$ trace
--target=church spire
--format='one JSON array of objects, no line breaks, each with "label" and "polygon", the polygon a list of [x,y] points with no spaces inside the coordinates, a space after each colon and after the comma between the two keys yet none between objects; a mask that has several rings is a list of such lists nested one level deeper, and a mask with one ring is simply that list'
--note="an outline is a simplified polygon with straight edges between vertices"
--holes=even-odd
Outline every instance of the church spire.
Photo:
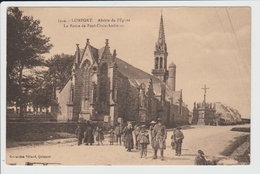
[{"label": "church spire", "polygon": [[166,82],[168,78],[167,62],[167,58],[168,54],[167,51],[167,47],[165,39],[164,26],[163,19],[163,15],[161,14],[159,32],[159,34],[157,42],[155,43],[154,60],[155,60],[154,69],[152,70],[152,74],[161,80],[161,81]]},{"label": "church spire", "polygon": [[163,15],[161,12],[161,16],[160,23],[159,32],[158,41],[156,43],[156,51],[162,51],[167,52],[167,47],[165,39],[164,25],[163,20]]},{"label": "church spire", "polygon": [[161,17],[160,24],[159,33],[158,42],[161,43],[165,43],[165,39],[164,26],[163,20],[163,16],[161,13]]}]

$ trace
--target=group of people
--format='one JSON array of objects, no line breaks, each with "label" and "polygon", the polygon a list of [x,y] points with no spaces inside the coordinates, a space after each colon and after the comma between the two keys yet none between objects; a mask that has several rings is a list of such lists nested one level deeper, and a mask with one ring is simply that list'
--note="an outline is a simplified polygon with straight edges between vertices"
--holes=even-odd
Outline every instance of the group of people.
[{"label": "group of people", "polygon": [[[128,121],[128,125],[125,128],[123,132],[125,133],[125,148],[130,152],[134,147],[134,141],[133,141],[135,138],[135,146],[137,150],[140,150],[140,158],[145,157],[147,157],[147,145],[150,144],[153,149],[154,152],[153,159],[157,159],[157,152],[160,151],[160,154],[161,160],[164,160],[164,151],[166,148],[166,144],[167,134],[166,127],[163,123],[162,119],[158,117],[157,122],[153,121],[150,124],[150,137],[145,125],[143,125],[137,124],[133,129],[132,123]],[[176,131],[174,131],[172,138],[175,144],[176,148],[176,155],[180,156],[181,155],[181,151],[182,141],[184,137],[183,133],[180,131],[181,127],[178,127]]]},{"label": "group of people", "polygon": [[[161,160],[164,160],[164,151],[166,148],[166,144],[167,134],[166,127],[163,123],[162,119],[158,117],[157,122],[153,121],[150,124],[150,126],[148,130],[145,124],[141,125],[138,123],[133,127],[131,122],[127,122],[127,126],[123,128],[123,126],[119,123],[116,124],[115,128],[111,128],[108,133],[109,133],[109,141],[110,145],[116,144],[121,146],[122,142],[128,152],[131,152],[135,145],[136,150],[140,150],[140,158],[144,157],[147,158],[147,147],[150,143],[154,153],[153,159],[157,159],[157,152],[160,151]],[[102,128],[99,124],[95,129],[92,124],[87,124],[86,128],[84,129],[79,125],[75,132],[77,136],[78,140],[78,146],[85,142],[85,145],[93,145],[94,141],[94,135],[96,135],[96,139],[97,145],[103,145],[104,136]],[[178,128],[173,129],[173,133],[171,137],[171,142],[172,150],[175,150],[175,156],[181,156],[182,143],[184,138],[183,132],[181,131],[181,127],[176,127]],[[197,155],[195,159],[195,165],[207,165],[208,163],[204,156],[203,150],[199,150]]]},{"label": "group of people", "polygon": [[96,145],[103,145],[104,136],[103,134],[102,127],[98,125],[96,126],[98,127],[94,128],[93,125],[87,124],[87,125],[84,129],[82,126],[78,125],[77,130],[76,128],[75,132],[77,136],[78,141],[78,145],[80,145],[84,143],[86,145],[93,145],[94,141],[94,134],[96,137],[96,141],[98,144]]}]

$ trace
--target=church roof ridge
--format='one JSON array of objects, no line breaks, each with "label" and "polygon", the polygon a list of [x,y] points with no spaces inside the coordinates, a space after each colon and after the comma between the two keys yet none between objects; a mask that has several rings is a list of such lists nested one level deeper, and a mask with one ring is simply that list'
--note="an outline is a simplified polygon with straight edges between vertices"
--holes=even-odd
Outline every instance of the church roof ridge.
[{"label": "church roof ridge", "polygon": [[125,61],[117,57],[116,58],[115,60],[118,66],[120,72],[124,75],[130,78],[135,79],[146,79],[150,80],[151,77],[153,79],[153,83],[157,82],[157,83],[161,81],[156,77],[155,77],[152,75],[136,67],[135,67],[129,63],[128,63]]},{"label": "church roof ridge", "polygon": [[161,85],[163,82],[166,86],[166,97],[168,101],[168,98],[173,97],[175,102],[173,103],[176,103],[181,97],[182,90],[176,91],[172,91],[169,87],[167,83],[166,84],[162,81],[156,77],[136,67],[117,57],[116,58],[115,60],[117,64],[119,72],[123,74],[126,78],[127,77],[131,85],[137,87],[143,83],[145,84],[148,89],[149,84],[151,80],[150,79],[152,78],[154,92],[156,95],[160,95],[161,93]]}]

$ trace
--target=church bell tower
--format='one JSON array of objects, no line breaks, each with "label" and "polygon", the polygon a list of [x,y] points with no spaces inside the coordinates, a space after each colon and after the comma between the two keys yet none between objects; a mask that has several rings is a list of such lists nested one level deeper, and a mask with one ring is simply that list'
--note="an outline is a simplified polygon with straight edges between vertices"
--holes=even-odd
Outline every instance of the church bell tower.
[{"label": "church bell tower", "polygon": [[159,30],[159,34],[158,39],[155,45],[154,58],[155,63],[154,65],[154,69],[152,70],[152,74],[156,77],[160,79],[162,81],[166,83],[166,82],[168,78],[167,61],[168,52],[167,51],[167,45],[165,39],[164,26],[163,21],[163,17],[161,13],[160,25]]}]

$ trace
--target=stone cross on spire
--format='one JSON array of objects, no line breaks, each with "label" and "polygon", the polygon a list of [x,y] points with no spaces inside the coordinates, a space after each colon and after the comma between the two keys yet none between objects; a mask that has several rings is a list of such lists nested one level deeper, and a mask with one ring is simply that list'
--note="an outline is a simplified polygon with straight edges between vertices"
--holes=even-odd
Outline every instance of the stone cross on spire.
[{"label": "stone cross on spire", "polygon": [[200,88],[204,90],[204,101],[203,101],[205,105],[206,103],[206,90],[210,88],[206,88],[206,84],[205,83],[204,88]]}]

